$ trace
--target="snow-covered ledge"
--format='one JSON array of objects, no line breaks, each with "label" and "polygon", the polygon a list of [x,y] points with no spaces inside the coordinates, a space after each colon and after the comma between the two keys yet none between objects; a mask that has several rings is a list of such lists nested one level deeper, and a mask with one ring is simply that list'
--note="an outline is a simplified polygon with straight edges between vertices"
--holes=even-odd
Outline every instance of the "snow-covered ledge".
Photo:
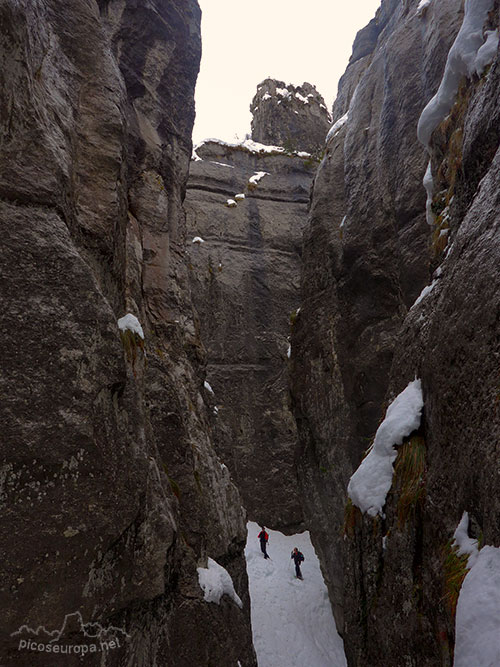
[{"label": "snow-covered ledge", "polygon": [[211,558],[208,558],[207,568],[197,567],[199,584],[204,592],[204,597],[205,601],[219,604],[223,595],[227,595],[236,603],[238,607],[242,608],[242,601],[235,591],[233,582],[231,577],[227,570]]},{"label": "snow-covered ledge", "polygon": [[382,516],[387,494],[392,484],[393,470],[393,463],[397,455],[395,447],[402,444],[403,440],[420,427],[421,413],[424,405],[421,380],[416,378],[394,400],[388,408],[384,419],[377,430],[374,441],[367,455],[351,478],[348,485],[348,495],[352,501],[362,512],[374,517],[378,514]]},{"label": "snow-covered ledge", "polygon": [[469,570],[464,579],[460,592],[457,605],[455,632],[456,633],[454,667],[490,667],[500,665],[500,548],[485,546],[479,550],[477,540],[468,537],[468,515],[465,511],[454,535],[454,545],[458,546],[457,555],[468,555],[467,566]]}]

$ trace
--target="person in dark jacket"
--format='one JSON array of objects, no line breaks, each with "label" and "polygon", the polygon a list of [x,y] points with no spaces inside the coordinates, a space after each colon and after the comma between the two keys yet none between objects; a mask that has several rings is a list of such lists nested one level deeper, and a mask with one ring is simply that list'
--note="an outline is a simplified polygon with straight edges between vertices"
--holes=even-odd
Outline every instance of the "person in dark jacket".
[{"label": "person in dark jacket", "polygon": [[299,551],[297,547],[295,547],[291,554],[291,558],[294,560],[295,566],[296,576],[297,578],[302,580],[303,578],[301,573],[300,564],[304,561],[304,557],[302,553]]},{"label": "person in dark jacket", "polygon": [[268,559],[269,557],[267,553],[267,544],[269,537],[269,536],[265,530],[265,526],[261,526],[261,531],[258,536],[258,537],[260,541],[261,550],[263,554],[265,559]]}]

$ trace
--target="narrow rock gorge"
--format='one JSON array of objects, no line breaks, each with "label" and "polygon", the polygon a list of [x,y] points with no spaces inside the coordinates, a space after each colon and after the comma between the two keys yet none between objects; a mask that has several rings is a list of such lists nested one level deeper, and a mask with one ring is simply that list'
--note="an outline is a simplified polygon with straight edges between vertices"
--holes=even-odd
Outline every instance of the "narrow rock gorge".
[{"label": "narrow rock gorge", "polygon": [[[62,635],[58,648],[116,640],[109,650],[83,656],[86,665],[256,665],[251,636],[244,546],[247,528],[239,494],[214,452],[207,405],[203,395],[203,352],[189,295],[189,278],[185,255],[185,216],[182,208],[191,151],[195,83],[200,59],[200,10],[195,0],[80,0],[68,3],[55,0],[4,0],[0,6],[2,33],[0,211],[2,230],[2,342],[1,589],[3,618],[0,663],[4,665],[81,664],[82,655],[49,656],[47,638]],[[237,595],[224,595],[219,605],[206,599],[198,578],[208,571],[231,593],[227,580],[230,575]],[[137,324],[120,332],[116,322],[129,312]],[[213,569],[212,558],[228,571]]]},{"label": "narrow rock gorge", "polygon": [[[2,318],[0,503],[1,507],[1,665],[120,665],[176,667],[255,667],[245,551],[248,519],[292,535],[308,529],[318,555],[349,667],[486,667],[500,663],[498,620],[500,603],[500,502],[499,498],[500,218],[500,64],[498,56],[499,0],[383,0],[373,20],[359,32],[331,114],[317,88],[268,78],[261,82],[251,103],[251,138],[234,144],[208,139],[192,150],[195,87],[201,55],[200,10],[195,0],[1,0],[0,7],[2,70],[0,78],[0,193]],[[470,580],[486,570],[487,592],[480,598]],[[270,563],[254,550],[259,573]]]},{"label": "narrow rock gorge", "polygon": [[[252,150],[209,142],[196,150],[204,159],[191,164],[186,201],[189,258],[193,301],[200,319],[201,336],[207,349],[207,376],[208,382],[207,399],[211,402],[215,444],[220,457],[233,476],[252,519],[266,525],[295,532],[302,522],[302,512],[294,461],[297,438],[295,422],[291,413],[288,386],[288,357],[290,322],[299,301],[301,235],[306,220],[309,189],[316,162],[278,153],[260,155]],[[254,175],[266,173],[254,187],[248,182]],[[245,199],[231,199],[238,194],[245,195]]]},{"label": "narrow rock gorge", "polygon": [[[302,233],[307,219],[310,186],[318,164],[317,158],[309,152],[324,142],[329,119],[323,99],[312,85],[306,83],[298,87],[267,79],[258,85],[252,104],[252,138],[236,145],[210,139],[196,147],[195,159],[191,164],[186,200],[189,264],[193,301],[200,319],[201,338],[207,349],[208,398],[213,406],[213,424],[216,449],[235,480],[251,519],[289,533],[303,527],[302,506],[295,465],[297,433],[291,410],[288,383],[291,327],[298,314]],[[289,146],[288,131],[294,135],[294,151]]]}]

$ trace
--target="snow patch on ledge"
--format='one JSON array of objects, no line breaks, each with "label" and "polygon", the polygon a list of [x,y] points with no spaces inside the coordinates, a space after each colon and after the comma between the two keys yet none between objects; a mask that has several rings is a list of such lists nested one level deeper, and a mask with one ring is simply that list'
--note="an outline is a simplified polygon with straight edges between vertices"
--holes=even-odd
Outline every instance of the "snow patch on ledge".
[{"label": "snow patch on ledge", "polygon": [[475,60],[475,70],[478,76],[481,76],[486,66],[492,62],[496,54],[499,41],[499,32],[497,28],[496,30],[486,31],[486,41],[480,48],[477,53]]},{"label": "snow patch on ledge", "polygon": [[453,545],[457,547],[457,556],[468,555],[468,567],[471,568],[476,561],[479,553],[478,548],[478,540],[469,537],[468,532],[469,520],[468,513],[465,510],[454,534]]},{"label": "snow patch on ledge", "polygon": [[432,168],[431,161],[430,159],[423,179],[423,185],[427,195],[426,200],[426,221],[432,228],[435,216],[432,210],[433,189],[434,187],[432,173]]},{"label": "snow patch on ledge", "polygon": [[[193,150],[193,155],[197,155],[196,151],[205,144],[210,143],[215,143],[221,146],[225,146],[231,148],[242,148],[254,154],[274,154],[279,153],[288,155],[291,153],[282,147],[267,145],[256,142],[251,139],[246,139],[240,142],[235,143],[231,143],[215,138],[207,138],[196,145]],[[295,152],[293,154],[301,157],[308,158],[312,155],[303,151]]]},{"label": "snow patch on ledge", "polygon": [[286,88],[276,88],[276,94],[285,98],[290,98],[292,95],[291,91],[290,91]]},{"label": "snow patch on ledge", "polygon": [[385,418],[377,430],[374,441],[369,452],[351,478],[348,485],[348,495],[352,501],[362,512],[374,517],[378,514],[382,516],[387,494],[392,484],[393,470],[393,463],[397,455],[395,446],[402,444],[403,440],[420,427],[421,413],[424,403],[421,383],[421,379],[414,379],[394,400],[388,407]]},{"label": "snow patch on ledge", "polygon": [[485,546],[478,552],[477,541],[468,536],[468,515],[465,511],[454,535],[454,542],[459,548],[457,553],[469,555],[468,564],[469,570],[462,584],[458,600],[456,617],[455,632],[456,637],[454,667],[491,667],[500,665],[500,548]]},{"label": "snow patch on ledge", "polygon": [[434,288],[437,283],[437,279],[434,279],[431,284],[424,287],[421,292],[413,304],[410,308],[410,310],[411,310],[421,303]]},{"label": "snow patch on ledge", "polygon": [[265,145],[250,139],[246,139],[240,142],[235,143],[231,143],[215,138],[207,138],[199,143],[194,147],[195,152],[206,143],[215,143],[222,146],[226,146],[232,148],[243,148],[253,153],[285,153],[285,149],[282,147]]},{"label": "snow patch on ledge", "polygon": [[476,60],[484,41],[483,34],[483,27],[494,4],[494,0],[465,0],[463,23],[448,54],[443,76],[437,92],[423,110],[418,123],[417,130],[418,139],[424,146],[428,147],[431,135],[434,130],[443,120],[454,104],[460,80],[464,76],[471,76],[476,70]]},{"label": "snow patch on ledge", "polygon": [[206,602],[211,602],[219,604],[223,595],[227,595],[242,609],[242,601],[235,591],[232,579],[228,571],[211,558],[208,558],[207,568],[197,568],[199,584],[204,592],[204,598]]},{"label": "snow patch on ledge", "polygon": [[420,0],[419,4],[417,8],[416,15],[420,17],[421,16],[422,16],[424,12],[430,4],[431,4],[432,0]]},{"label": "snow patch on ledge", "polygon": [[334,123],[328,132],[326,138],[326,143],[328,143],[340,130],[347,122],[348,120],[349,111],[343,116]]},{"label": "snow patch on ledge", "polygon": [[309,99],[301,95],[300,93],[296,92],[295,95],[296,98],[304,104],[309,104]]},{"label": "snow patch on ledge", "polygon": [[130,313],[127,313],[123,318],[118,319],[117,323],[120,330],[123,331],[129,330],[133,332],[139,334],[140,338],[144,339],[144,335],[142,327],[137,317]]},{"label": "snow patch on ledge", "polygon": [[261,171],[259,171],[249,178],[248,182],[253,185],[257,185],[264,176],[269,175],[269,172]]},{"label": "snow patch on ledge", "polygon": [[[218,166],[221,166],[234,169],[235,167],[232,165],[215,161],[210,161],[209,160],[210,164],[214,164]],[[199,158],[200,160],[202,159],[200,158]]]}]

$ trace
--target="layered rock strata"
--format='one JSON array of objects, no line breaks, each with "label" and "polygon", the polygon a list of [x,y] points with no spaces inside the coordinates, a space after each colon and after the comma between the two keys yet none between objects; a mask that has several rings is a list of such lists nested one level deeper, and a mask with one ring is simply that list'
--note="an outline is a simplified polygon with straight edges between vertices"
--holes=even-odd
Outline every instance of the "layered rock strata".
[{"label": "layered rock strata", "polygon": [[291,413],[287,382],[290,329],[298,308],[301,236],[306,219],[310,185],[317,163],[311,158],[288,154],[283,149],[266,147],[250,142],[238,146],[210,141],[197,148],[199,160],[192,162],[186,198],[188,241],[192,295],[200,321],[201,335],[207,350],[207,396],[214,408],[213,423],[217,451],[229,469],[242,495],[244,504],[253,520],[287,531],[298,529],[303,519],[294,462],[297,439],[295,423]]},{"label": "layered rock strata", "polygon": [[[417,124],[423,108],[440,85],[448,52],[463,19],[461,2],[383,2],[373,24],[357,41],[357,51],[341,81],[333,118],[340,121],[331,135],[314,184],[311,211],[304,239],[301,313],[292,338],[293,392],[301,446],[299,470],[308,520],[328,578],[338,628],[343,633],[349,665],[452,665],[454,632],[453,610],[446,602],[448,581],[444,561],[453,533],[464,510],[472,512],[472,534],[496,546],[499,542],[497,505],[486,498],[498,480],[490,464],[498,435],[495,393],[498,381],[492,365],[498,354],[497,285],[495,230],[498,222],[496,194],[498,134],[494,121],[498,114],[497,61],[477,75],[464,77],[451,111],[431,137],[430,150],[434,186],[431,208],[436,221],[431,229],[426,222],[426,197],[422,182],[429,156],[417,139]],[[347,483],[370,443],[389,402],[417,376],[422,379],[425,405],[421,427],[401,448],[383,517],[369,518],[347,501]],[[484,31],[498,26],[498,7],[493,2]]]},{"label": "layered rock strata", "polygon": [[331,119],[323,98],[313,85],[304,82],[301,87],[268,78],[260,83],[250,106],[252,114],[251,135],[255,141],[270,145],[281,146],[291,151],[307,151],[317,156],[323,151],[325,138],[331,123]]},{"label": "layered rock strata", "polygon": [[[67,646],[82,643],[82,625],[92,621],[85,637],[114,637],[110,625],[119,628],[120,647],[86,656],[86,665],[256,665],[250,630],[246,571],[243,553],[246,531],[239,495],[213,451],[201,369],[204,358],[189,297],[185,254],[185,222],[182,204],[190,156],[194,88],[200,56],[200,11],[195,0],[113,0],[62,2],[55,0],[5,1],[0,8],[2,31],[0,218],[2,229],[2,361],[1,588],[3,618],[0,663],[21,665],[48,664],[45,652],[20,649],[20,639],[44,641],[44,630],[34,634],[21,625],[61,632]],[[196,567],[206,567],[208,556],[221,563],[231,575],[243,608],[225,595],[219,605],[205,602]],[[118,329],[117,320],[128,311],[138,317],[145,335]],[[80,658],[66,650],[64,665],[80,664]]]}]

